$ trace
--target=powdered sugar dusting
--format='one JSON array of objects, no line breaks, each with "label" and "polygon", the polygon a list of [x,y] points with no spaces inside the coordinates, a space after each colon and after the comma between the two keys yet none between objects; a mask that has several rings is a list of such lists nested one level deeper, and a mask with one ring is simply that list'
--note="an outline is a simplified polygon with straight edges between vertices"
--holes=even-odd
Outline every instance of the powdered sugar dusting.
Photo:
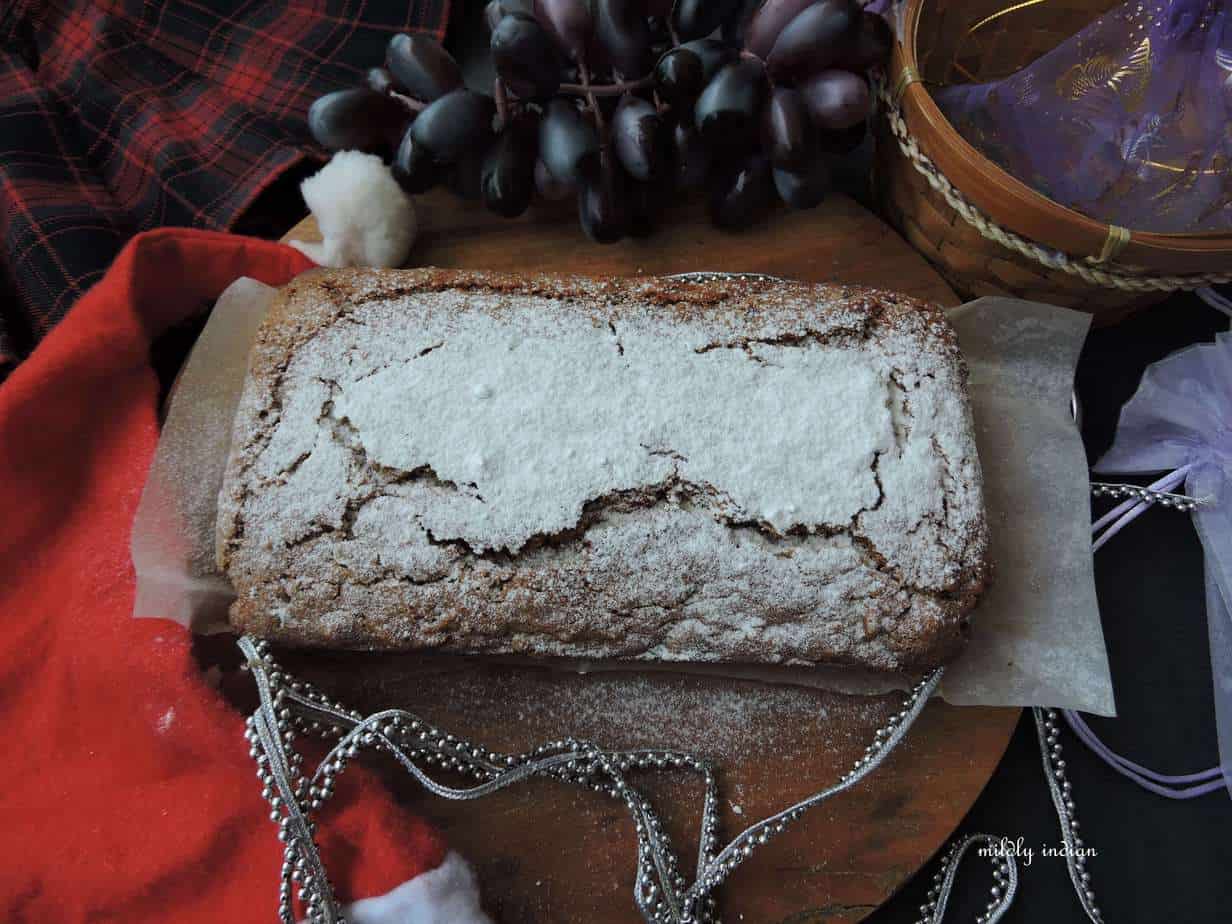
[{"label": "powdered sugar dusting", "polygon": [[[528,300],[497,315],[469,300],[466,324],[451,323],[448,295],[416,334],[442,343],[423,357],[386,366],[340,387],[334,412],[350,421],[371,461],[406,472],[428,465],[439,479],[474,488],[441,496],[419,519],[437,539],[462,539],[476,550],[519,551],[534,535],[558,533],[578,525],[585,503],[601,496],[676,480],[711,491],[716,511],[731,520],[765,522],[778,531],[842,527],[879,500],[872,459],[895,448],[888,363],[842,347],[813,343],[710,346],[701,325],[676,329],[644,312],[608,326],[583,313],[554,311],[544,300]],[[917,470],[914,487],[935,502],[940,490],[940,467],[931,463]]]}]

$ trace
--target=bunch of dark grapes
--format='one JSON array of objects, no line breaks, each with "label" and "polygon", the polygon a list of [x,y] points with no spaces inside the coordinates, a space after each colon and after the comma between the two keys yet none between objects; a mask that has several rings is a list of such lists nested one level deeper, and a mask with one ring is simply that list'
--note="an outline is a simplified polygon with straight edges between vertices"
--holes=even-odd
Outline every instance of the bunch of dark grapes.
[{"label": "bunch of dark grapes", "polygon": [[581,225],[592,239],[605,243],[651,232],[665,204],[680,191],[706,190],[713,222],[724,228],[743,228],[766,212],[778,198],[792,208],[810,208],[821,202],[829,188],[832,158],[861,144],[870,103],[868,71],[884,65],[893,39],[887,23],[852,0],[492,0],[484,9],[496,79],[491,96],[465,88],[457,62],[438,44],[421,36],[397,35],[389,44],[385,65],[369,71],[367,87],[339,91],[318,99],[309,112],[310,131],[328,149],[357,148],[386,154],[401,185],[415,194],[441,183],[509,218],[524,213],[536,195],[549,199],[575,196]]}]

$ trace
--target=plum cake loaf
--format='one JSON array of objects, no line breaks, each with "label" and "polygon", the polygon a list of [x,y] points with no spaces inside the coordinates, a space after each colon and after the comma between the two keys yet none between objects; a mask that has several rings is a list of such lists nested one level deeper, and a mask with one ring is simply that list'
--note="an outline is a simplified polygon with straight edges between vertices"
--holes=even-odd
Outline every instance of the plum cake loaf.
[{"label": "plum cake loaf", "polygon": [[963,362],[952,330],[938,308],[884,291],[746,280],[633,280],[511,276],[468,272],[348,270],[308,274],[285,287],[259,332],[237,417],[218,518],[218,561],[237,592],[230,619],[242,631],[298,645],[669,661],[856,665],[877,670],[916,669],[941,664],[962,648],[968,615],[988,580],[987,528]]}]

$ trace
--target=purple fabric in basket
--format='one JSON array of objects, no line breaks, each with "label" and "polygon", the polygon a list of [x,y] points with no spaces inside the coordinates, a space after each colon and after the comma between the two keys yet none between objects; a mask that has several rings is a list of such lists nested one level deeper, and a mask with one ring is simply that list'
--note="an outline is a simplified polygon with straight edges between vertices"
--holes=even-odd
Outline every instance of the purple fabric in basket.
[{"label": "purple fabric in basket", "polygon": [[1225,0],[1133,0],[1106,12],[1073,37],[1009,77],[990,83],[951,86],[934,91],[936,102],[964,138],[1002,168],[1055,201],[1102,221],[1146,232],[1232,231],[1232,4]]}]

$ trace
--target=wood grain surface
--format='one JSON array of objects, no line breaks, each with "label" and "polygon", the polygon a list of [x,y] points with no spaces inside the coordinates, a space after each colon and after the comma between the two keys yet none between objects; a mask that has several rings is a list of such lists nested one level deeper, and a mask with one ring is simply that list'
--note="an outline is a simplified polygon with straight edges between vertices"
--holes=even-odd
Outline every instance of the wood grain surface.
[{"label": "wood grain surface", "polygon": [[[796,687],[661,672],[574,674],[548,668],[503,666],[478,660],[401,655],[283,652],[286,666],[357,709],[399,706],[494,749],[522,752],[543,741],[570,735],[613,747],[682,747],[718,761],[725,837],[833,782],[862,752],[872,734],[898,706],[901,696],[856,697]],[[726,921],[803,923],[859,921],[892,894],[942,845],[980,792],[1003,753],[1018,718],[1017,709],[957,708],[938,702],[929,705],[902,746],[861,786],[822,805],[740,867],[719,894]],[[441,191],[416,199],[421,231],[409,265],[606,275],[660,274],[702,270],[763,272],[799,279],[880,286],[952,305],[957,301],[942,279],[887,226],[849,198],[834,197],[812,212],[779,212],[769,221],[737,235],[712,229],[698,205],[677,208],[654,236],[603,247],[590,243],[579,230],[571,207],[545,206],[510,222]],[[428,796],[391,768],[389,780],[401,800],[433,821],[478,870],[486,908],[500,924],[583,921],[608,924],[639,921],[632,899],[635,848],[630,821],[622,803],[558,783],[531,782],[475,802],[454,803]],[[701,788],[687,773],[662,771],[637,778],[654,799],[688,871],[695,847]],[[320,239],[311,217],[296,225],[283,239]]]},{"label": "wood grain surface", "polygon": [[[524,272],[544,271],[593,275],[657,275],[694,271],[760,272],[808,281],[838,282],[888,288],[951,306],[959,301],[948,284],[887,225],[851,199],[836,195],[811,211],[777,211],[771,218],[741,233],[723,232],[711,226],[700,201],[674,207],[654,235],[605,246],[592,243],[578,227],[575,208],[565,203],[543,203],[518,219],[508,220],[493,215],[481,206],[440,190],[415,198],[420,231],[408,265]],[[315,221],[311,216],[292,228],[283,240],[320,240]]]}]

